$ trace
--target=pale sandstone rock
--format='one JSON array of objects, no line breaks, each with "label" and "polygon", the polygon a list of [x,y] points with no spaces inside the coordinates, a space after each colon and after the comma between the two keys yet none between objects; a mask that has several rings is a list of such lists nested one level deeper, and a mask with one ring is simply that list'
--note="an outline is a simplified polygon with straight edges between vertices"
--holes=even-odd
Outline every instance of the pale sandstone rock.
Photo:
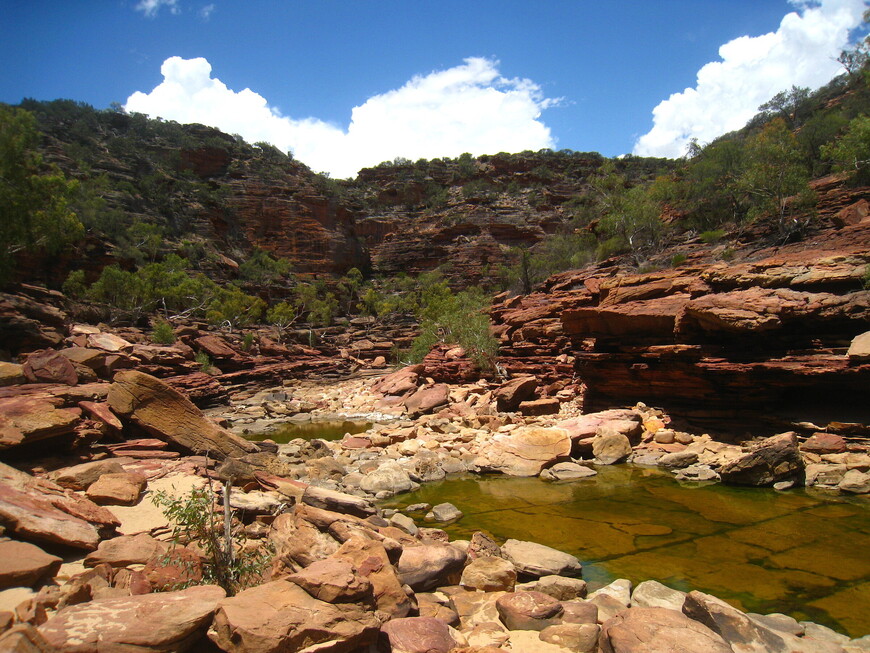
[{"label": "pale sandstone rock", "polygon": [[505,557],[513,563],[519,574],[537,577],[551,575],[560,575],[578,577],[582,574],[582,567],[578,559],[574,556],[538,543],[508,539],[501,548]]},{"label": "pale sandstone rock", "polygon": [[80,604],[62,609],[39,628],[39,632],[52,645],[63,651],[96,652],[103,651],[183,651],[188,649],[203,635],[211,620],[218,603],[226,593],[218,586],[198,586],[180,591],[107,599]]},{"label": "pale sandstone rock", "polygon": [[495,471],[514,476],[534,476],[539,474],[543,468],[568,457],[571,449],[571,441],[566,430],[558,428],[541,428],[530,427],[517,429],[509,433],[497,433],[482,447],[479,459],[474,462],[484,470]]},{"label": "pale sandstone rock", "polygon": [[728,643],[719,635],[704,625],[674,610],[654,608],[635,608],[624,611],[602,623],[599,645],[601,653],[734,653]]},{"label": "pale sandstone rock", "polygon": [[242,456],[260,451],[256,445],[220,427],[206,417],[191,401],[162,381],[150,375],[134,370],[126,370],[116,374],[107,398],[108,404],[115,413],[132,421],[156,437],[169,440],[184,449],[197,453],[209,453],[212,457]]},{"label": "pale sandstone rock", "polygon": [[460,585],[484,591],[513,591],[516,581],[517,573],[512,563],[500,557],[484,556],[473,559],[462,571]]}]

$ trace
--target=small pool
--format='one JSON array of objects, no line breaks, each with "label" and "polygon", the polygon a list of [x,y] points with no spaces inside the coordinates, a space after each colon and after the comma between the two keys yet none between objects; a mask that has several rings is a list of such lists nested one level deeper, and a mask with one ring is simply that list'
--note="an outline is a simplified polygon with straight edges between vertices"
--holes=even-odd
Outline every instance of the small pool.
[{"label": "small pool", "polygon": [[696,589],[715,595],[746,611],[763,613],[780,612],[830,626],[855,638],[870,633],[870,503],[865,498],[845,497],[800,489],[781,493],[769,489],[728,487],[717,483],[693,488],[679,485],[667,472],[634,466],[621,465],[599,468],[597,477],[571,482],[549,483],[536,478],[476,477],[466,476],[425,485],[415,492],[401,495],[384,505],[401,507],[414,503],[454,503],[466,516],[445,528],[453,538],[468,539],[475,530],[486,531],[500,541],[510,538],[535,541],[576,555],[584,563],[583,578],[600,586],[622,576],[636,583],[651,578],[683,591]]},{"label": "small pool", "polygon": [[278,425],[274,428],[262,432],[245,434],[245,437],[250,440],[259,441],[270,439],[280,444],[285,443],[297,438],[310,439],[339,440],[347,433],[354,434],[366,431],[374,425],[370,421],[334,419],[314,419],[309,421],[299,422],[289,422]]}]

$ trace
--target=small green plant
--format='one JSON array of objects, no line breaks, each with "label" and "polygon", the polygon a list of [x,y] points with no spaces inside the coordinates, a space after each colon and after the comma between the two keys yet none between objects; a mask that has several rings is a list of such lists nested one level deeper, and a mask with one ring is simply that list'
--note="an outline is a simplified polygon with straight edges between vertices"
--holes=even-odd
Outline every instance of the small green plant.
[{"label": "small green plant", "polygon": [[710,230],[702,232],[699,237],[702,242],[706,244],[711,244],[717,242],[723,238],[726,234],[725,230],[721,229],[714,230]]},{"label": "small green plant", "polygon": [[200,371],[207,373],[212,369],[212,363],[210,358],[207,353],[203,351],[198,351],[195,357],[196,362],[200,367]]},{"label": "small green plant", "polygon": [[253,332],[248,332],[244,334],[242,343],[241,347],[244,352],[248,352],[251,350],[255,340],[255,336]]},{"label": "small green plant", "polygon": [[727,247],[721,252],[720,256],[722,260],[729,261],[734,258],[735,250],[731,247]]},{"label": "small green plant", "polygon": [[[176,498],[161,490],[152,499],[153,503],[160,508],[167,519],[173,524],[172,535],[173,542],[177,545],[196,544],[204,554],[201,581],[194,576],[180,583],[182,587],[201,583],[219,585],[231,596],[262,581],[262,575],[271,561],[272,551],[264,547],[251,551],[245,547],[244,528],[237,528],[233,533],[227,497],[223,520],[216,513],[216,498],[210,487],[193,490],[187,497]],[[164,559],[164,564],[179,564],[171,549]],[[224,492],[228,495],[232,487],[228,482],[224,487]]]},{"label": "small green plant", "polygon": [[677,253],[672,256],[671,261],[671,267],[677,267],[681,265],[686,262],[687,256],[683,253]]},{"label": "small green plant", "polygon": [[176,339],[172,325],[168,322],[164,320],[157,320],[154,324],[151,335],[151,339],[154,343],[168,345],[175,343]]}]

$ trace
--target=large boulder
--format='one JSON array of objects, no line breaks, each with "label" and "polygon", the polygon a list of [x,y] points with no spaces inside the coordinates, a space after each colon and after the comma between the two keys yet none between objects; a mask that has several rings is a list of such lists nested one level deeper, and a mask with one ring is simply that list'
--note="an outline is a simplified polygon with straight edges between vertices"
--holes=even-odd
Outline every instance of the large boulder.
[{"label": "large boulder", "polygon": [[696,591],[687,594],[682,610],[684,614],[707,627],[725,639],[736,653],[792,653],[793,649],[783,636],[751,619],[745,614],[716,597]]},{"label": "large boulder", "polygon": [[421,363],[403,368],[383,377],[372,386],[372,390],[386,395],[393,396],[404,395],[417,388],[419,376],[424,371],[424,367]]},{"label": "large boulder", "polygon": [[686,594],[678,590],[672,589],[654,580],[646,580],[637,585],[631,595],[631,607],[660,607],[674,610],[681,611],[684,603]]},{"label": "large boulder", "polygon": [[539,577],[551,575],[560,575],[574,577],[579,577],[582,573],[582,566],[578,559],[574,556],[544,545],[533,542],[508,539],[501,548],[504,555],[515,567],[520,575]]},{"label": "large boulder", "polygon": [[411,602],[406,594],[384,547],[381,543],[359,536],[354,536],[347,540],[336,553],[334,557],[349,562],[360,576],[368,579],[372,586],[377,609],[395,618],[407,617],[411,609]]},{"label": "large boulder", "polygon": [[292,513],[281,513],[273,522],[269,537],[275,549],[275,558],[291,569],[296,569],[300,567],[306,567],[314,562],[328,557],[339,549],[339,543],[329,534],[323,532],[301,515]]},{"label": "large boulder", "polygon": [[144,475],[135,472],[105,473],[101,477],[87,488],[86,495],[98,505],[117,505],[130,506],[138,503],[141,494],[147,484],[147,480]]},{"label": "large boulder", "polygon": [[304,569],[289,576],[286,579],[300,586],[315,598],[330,603],[365,602],[373,599],[373,590],[371,582],[366,578],[355,573],[353,566],[348,561],[331,557],[313,563]]},{"label": "large boulder", "polygon": [[57,383],[73,386],[77,385],[79,379],[76,370],[68,358],[52,348],[29,353],[22,370],[28,381],[32,383]]},{"label": "large boulder", "polygon": [[109,598],[75,605],[62,609],[38,629],[48,642],[59,650],[82,653],[97,653],[103,651],[186,651],[201,638],[211,622],[217,603],[226,596],[224,590],[215,585],[190,587],[181,591],[147,594],[118,598]]},{"label": "large boulder", "polygon": [[631,444],[627,436],[620,432],[602,427],[598,435],[594,437],[592,445],[593,453],[597,462],[608,465],[623,461],[631,454],[632,450]]},{"label": "large boulder", "polygon": [[517,573],[512,563],[500,557],[490,556],[483,556],[474,559],[463,569],[460,584],[465,587],[485,591],[513,591],[516,581]]},{"label": "large boulder", "polygon": [[540,631],[549,626],[559,622],[563,611],[562,604],[552,597],[537,591],[523,591],[519,592],[508,592],[496,599],[496,608],[502,622],[510,630],[533,630]]},{"label": "large boulder", "polygon": [[374,494],[385,491],[393,494],[408,491],[414,486],[407,472],[395,460],[388,460],[382,464],[376,469],[363,477],[360,483],[360,487],[367,492]]},{"label": "large boulder", "polygon": [[356,650],[374,641],[377,635],[380,624],[374,612],[356,603],[331,604],[314,598],[299,586],[287,580],[276,580],[246,590],[220,602],[208,637],[222,650],[240,653],[279,653],[304,650],[318,650],[342,653]]},{"label": "large boulder", "polygon": [[107,397],[108,404],[115,413],[132,421],[152,435],[171,442],[185,450],[221,458],[229,456],[239,457],[259,450],[256,445],[220,427],[209,419],[189,400],[176,390],[157,378],[136,370],[125,370],[116,374]]},{"label": "large boulder", "polygon": [[734,653],[728,643],[719,635],[704,625],[674,610],[654,607],[650,608],[634,608],[622,611],[602,624],[599,640],[599,649],[601,653]]},{"label": "large boulder", "polygon": [[499,411],[507,412],[517,410],[522,402],[533,399],[538,384],[537,379],[533,376],[525,376],[509,380],[496,389],[493,394]]},{"label": "large boulder", "polygon": [[724,465],[719,471],[723,483],[736,485],[769,486],[782,481],[804,482],[804,464],[799,449],[796,433],[789,432],[767,438],[752,446],[743,456]]},{"label": "large boulder", "polygon": [[301,499],[302,503],[318,508],[349,514],[364,518],[376,514],[376,508],[363,498],[311,485],[305,489]]},{"label": "large boulder", "polygon": [[47,553],[40,548],[32,544],[13,540],[1,540],[0,545],[0,589],[11,587],[31,587],[40,580],[54,576],[63,562],[61,558]]},{"label": "large boulder", "polygon": [[435,409],[447,405],[449,398],[449,385],[440,383],[435,385],[421,387],[404,401],[405,408],[410,415],[419,415],[431,412]]},{"label": "large boulder", "polygon": [[566,430],[559,428],[548,428],[528,427],[517,429],[509,433],[498,433],[492,437],[480,451],[480,456],[475,460],[475,464],[484,471],[493,471],[515,476],[536,476],[546,467],[569,456],[571,449],[571,441]]},{"label": "large boulder", "polygon": [[458,548],[448,544],[426,544],[422,545],[404,547],[397,565],[397,570],[402,583],[409,585],[414,591],[429,591],[440,586],[456,584],[459,580],[467,557],[465,553]]}]

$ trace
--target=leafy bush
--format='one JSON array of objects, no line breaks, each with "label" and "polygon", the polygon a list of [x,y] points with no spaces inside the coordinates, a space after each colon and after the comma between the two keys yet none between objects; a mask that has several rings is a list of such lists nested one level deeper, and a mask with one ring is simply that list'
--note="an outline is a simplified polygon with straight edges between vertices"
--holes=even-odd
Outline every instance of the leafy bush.
[{"label": "leafy bush", "polygon": [[269,308],[266,314],[266,318],[268,322],[274,325],[280,330],[285,329],[298,319],[299,315],[295,306],[285,301],[276,304]]},{"label": "leafy bush", "polygon": [[290,261],[282,258],[275,259],[263,250],[256,248],[250,257],[239,266],[239,274],[242,279],[256,283],[266,285],[273,284],[290,273],[291,267]]},{"label": "leafy bush", "polygon": [[411,348],[411,359],[415,362],[421,360],[436,343],[457,344],[464,348],[468,356],[483,370],[494,368],[498,351],[498,342],[490,332],[490,321],[488,315],[484,312],[488,305],[488,301],[483,292],[476,287],[454,294],[449,291],[430,298],[421,312],[422,316],[421,333],[414,341]]},{"label": "leafy bush", "polygon": [[196,363],[200,366],[200,372],[208,373],[213,368],[212,362],[210,358],[207,353],[203,351],[196,352],[195,359]]},{"label": "leafy bush", "polygon": [[241,347],[244,352],[248,352],[252,349],[255,339],[255,334],[252,332],[248,332],[244,334],[242,343]]},{"label": "leafy bush", "polygon": [[870,116],[862,115],[851,120],[845,133],[834,142],[821,148],[822,156],[833,161],[835,170],[849,173],[852,181],[857,184],[870,183]]},{"label": "leafy bush", "polygon": [[86,294],[85,271],[80,269],[71,271],[62,285],[62,292],[69,297],[76,299],[83,297]]},{"label": "leafy bush", "polygon": [[[228,542],[225,533],[228,527],[215,513],[215,498],[210,488],[194,489],[186,498],[174,498],[162,490],[153,497],[154,504],[160,507],[164,514],[173,524],[172,538],[176,545],[196,544],[205,554],[201,584],[218,584],[231,596],[246,588],[262,582],[262,576],[271,561],[272,551],[262,547],[254,551],[245,548],[244,528],[236,529]],[[171,549],[166,556],[166,563],[173,564],[173,557]],[[187,581],[183,586],[195,585],[197,581]],[[225,486],[225,493],[230,491],[229,486]]]},{"label": "leafy bush", "polygon": [[203,275],[191,276],[185,269],[189,264],[187,260],[172,253],[162,261],[149,263],[134,271],[125,270],[115,265],[105,267],[99,278],[86,292],[87,298],[131,313],[136,316],[159,310],[185,316],[204,317],[213,324],[228,324],[233,327],[250,325],[259,319],[265,307],[265,302],[258,298],[247,294],[235,286],[221,287]]},{"label": "leafy bush", "polygon": [[721,229],[714,230],[710,230],[702,232],[699,237],[702,242],[706,244],[711,244],[717,242],[723,238],[726,234],[725,230]]},{"label": "leafy bush", "polygon": [[672,256],[671,261],[671,267],[677,267],[681,265],[686,262],[687,256],[683,253],[677,253]]},{"label": "leafy bush", "polygon": [[158,344],[170,345],[176,342],[176,337],[172,325],[167,321],[157,319],[154,324],[151,335],[151,340]]}]

